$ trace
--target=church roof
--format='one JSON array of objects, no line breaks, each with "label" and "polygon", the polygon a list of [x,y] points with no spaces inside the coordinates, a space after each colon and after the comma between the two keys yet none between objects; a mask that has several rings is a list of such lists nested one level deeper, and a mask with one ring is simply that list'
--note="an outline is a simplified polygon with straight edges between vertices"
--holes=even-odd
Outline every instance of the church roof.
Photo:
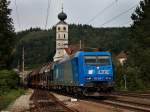
[{"label": "church roof", "polygon": [[79,44],[75,44],[73,45],[69,45],[69,47],[67,48],[65,48],[66,53],[69,55],[75,54],[76,52],[80,50],[80,45]]},{"label": "church roof", "polygon": [[58,19],[61,21],[63,21],[67,19],[67,14],[63,12],[63,9],[62,12],[58,14]]},{"label": "church roof", "polygon": [[59,21],[56,25],[62,24],[66,25],[68,24],[64,21]]}]

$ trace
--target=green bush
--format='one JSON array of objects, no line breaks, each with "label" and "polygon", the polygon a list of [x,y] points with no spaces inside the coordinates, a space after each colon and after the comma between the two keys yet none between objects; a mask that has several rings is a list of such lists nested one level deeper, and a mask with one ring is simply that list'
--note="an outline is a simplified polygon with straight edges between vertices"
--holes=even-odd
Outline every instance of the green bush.
[{"label": "green bush", "polygon": [[8,105],[13,102],[16,98],[25,93],[25,90],[23,89],[14,89],[12,90],[11,90],[7,93],[4,95],[0,96],[0,110],[7,108]]},{"label": "green bush", "polygon": [[136,67],[127,67],[126,73],[127,75],[128,80],[127,81],[128,88],[130,91],[141,90],[145,90],[146,88],[146,86],[143,81],[141,77],[140,78],[141,71]]},{"label": "green bush", "polygon": [[136,67],[131,67],[129,66],[125,67],[125,66],[123,67],[117,63],[116,66],[115,82],[115,89],[118,90],[125,90],[124,77],[123,78],[124,73],[126,75],[127,85],[127,90],[130,91],[138,91],[142,90],[140,91],[146,90],[149,88],[147,87],[146,86],[146,85],[142,79],[141,74],[142,74],[140,70]]},{"label": "green bush", "polygon": [[0,73],[0,96],[6,93],[10,90],[13,89],[17,89],[19,85],[19,80],[20,80],[18,75],[13,71],[5,70],[1,70]]}]

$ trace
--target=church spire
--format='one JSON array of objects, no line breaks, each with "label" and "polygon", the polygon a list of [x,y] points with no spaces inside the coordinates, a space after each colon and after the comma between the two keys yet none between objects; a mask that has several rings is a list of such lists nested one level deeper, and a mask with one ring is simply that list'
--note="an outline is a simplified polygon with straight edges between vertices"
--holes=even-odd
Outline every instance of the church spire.
[{"label": "church spire", "polygon": [[63,6],[63,2],[62,4],[62,13],[64,9]]},{"label": "church spire", "polygon": [[62,12],[58,14],[58,19],[61,21],[65,21],[67,19],[67,15],[68,14],[64,13],[63,3],[62,6]]}]

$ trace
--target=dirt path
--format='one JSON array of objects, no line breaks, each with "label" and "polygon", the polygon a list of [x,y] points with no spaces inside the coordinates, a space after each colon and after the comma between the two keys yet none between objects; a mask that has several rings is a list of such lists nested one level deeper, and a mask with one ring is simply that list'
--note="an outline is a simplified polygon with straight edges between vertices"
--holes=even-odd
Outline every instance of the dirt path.
[{"label": "dirt path", "polygon": [[19,98],[15,100],[15,102],[8,106],[8,108],[4,111],[9,112],[25,112],[29,110],[29,103],[30,101],[29,100],[33,92],[34,91],[30,89],[25,93],[26,94],[19,97]]}]

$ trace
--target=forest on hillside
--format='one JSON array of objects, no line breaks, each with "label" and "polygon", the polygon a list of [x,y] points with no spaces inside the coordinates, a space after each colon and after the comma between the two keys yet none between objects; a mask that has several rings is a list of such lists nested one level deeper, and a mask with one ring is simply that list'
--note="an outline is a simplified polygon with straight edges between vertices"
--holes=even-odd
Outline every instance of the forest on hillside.
[{"label": "forest on hillside", "polygon": [[[95,28],[91,26],[85,25],[79,25],[71,24],[73,25],[69,25],[69,44],[75,44],[79,43],[80,40],[82,40],[82,44],[84,44],[84,47],[100,48],[105,51],[110,51],[115,55],[130,48],[131,44],[131,41],[129,40],[130,30],[129,28]],[[14,67],[16,67],[19,61],[20,65],[21,63],[22,52],[22,48],[24,45],[25,53],[25,64],[26,68],[38,67],[38,66],[43,64],[49,61],[52,61],[53,57],[55,53],[55,46],[56,38],[55,27],[51,28],[53,29],[45,30],[43,30],[39,28],[32,28],[28,30],[21,32],[17,33],[17,36],[18,42],[16,45],[16,52],[14,58]]]}]

